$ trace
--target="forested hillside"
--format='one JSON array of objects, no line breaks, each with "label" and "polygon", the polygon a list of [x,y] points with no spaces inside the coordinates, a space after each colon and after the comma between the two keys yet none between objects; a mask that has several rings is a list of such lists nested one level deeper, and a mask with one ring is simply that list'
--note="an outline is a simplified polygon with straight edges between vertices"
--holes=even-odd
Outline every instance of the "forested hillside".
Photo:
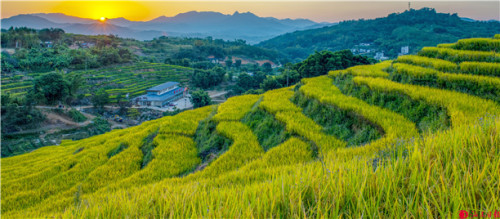
[{"label": "forested hillside", "polygon": [[[465,212],[493,212],[500,208],[498,186],[500,159],[500,77],[500,33],[493,38],[462,39],[455,43],[423,48],[417,55],[402,56],[394,60],[326,72],[310,72],[296,84],[262,93],[232,97],[222,104],[202,107],[147,122],[135,127],[119,130],[77,141],[64,141],[59,145],[45,147],[26,154],[2,159],[2,218],[54,217],[59,218],[121,218],[205,217],[216,218],[288,218],[292,217],[315,218],[427,218],[457,218]],[[328,54],[333,61],[342,54]]]},{"label": "forested hillside", "polygon": [[227,41],[219,39],[201,38],[159,37],[149,41],[141,41],[130,39],[120,38],[113,35],[105,35],[91,36],[65,33],[62,29],[47,28],[38,30],[24,27],[16,28],[2,29],[1,36],[2,54],[1,65],[3,74],[14,72],[43,72],[67,69],[72,70],[97,68],[116,64],[131,63],[137,61],[141,61],[170,64],[203,69],[213,68],[218,63],[225,63],[225,60],[232,57],[254,63],[255,60],[279,63],[283,56],[276,51],[250,45],[242,40]]},{"label": "forested hillside", "polygon": [[461,38],[480,37],[490,37],[491,33],[500,32],[500,22],[494,21],[488,22],[476,21],[472,22],[463,20],[455,14],[436,13],[435,9],[423,8],[424,9],[406,11],[402,13],[395,13],[391,14],[386,17],[369,20],[356,20],[340,22],[338,25],[289,33],[274,38],[260,43],[258,45],[266,48],[278,50],[287,55],[290,59],[301,58],[305,58],[315,51],[328,50],[333,51],[345,49],[360,49],[373,57],[378,52],[382,52],[390,58],[395,58],[401,51],[401,47],[409,46],[410,53],[415,53],[425,46],[435,46],[440,43],[449,42],[454,42]]}]

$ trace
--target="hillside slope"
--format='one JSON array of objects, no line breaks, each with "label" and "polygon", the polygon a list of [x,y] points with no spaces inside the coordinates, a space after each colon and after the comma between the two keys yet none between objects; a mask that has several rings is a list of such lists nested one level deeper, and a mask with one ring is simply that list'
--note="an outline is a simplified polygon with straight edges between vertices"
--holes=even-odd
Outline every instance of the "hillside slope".
[{"label": "hillside slope", "polygon": [[[85,71],[83,70],[70,72],[69,75],[80,75],[86,81],[86,85],[81,89],[85,92],[85,96],[89,96],[101,88],[104,88],[109,95],[111,99],[115,99],[118,95],[134,97],[144,94],[146,89],[169,81],[174,81],[187,84],[194,70],[191,68],[158,63],[152,63],[145,62],[129,65],[123,65],[108,67]],[[48,73],[18,73],[7,75],[6,73],[2,78],[2,93],[8,93],[15,97],[26,94],[28,90],[32,88],[34,79]]]},{"label": "hillside slope", "polygon": [[378,52],[384,52],[384,55],[394,59],[401,51],[401,47],[409,46],[410,53],[415,53],[425,46],[434,46],[439,43],[456,41],[461,38],[480,37],[490,37],[491,33],[495,33],[500,32],[500,24],[496,21],[487,22],[475,21],[476,22],[465,21],[455,14],[436,13],[435,9],[423,8],[424,9],[406,11],[402,13],[396,13],[390,14],[386,17],[369,20],[360,19],[362,20],[345,21],[333,26],[288,33],[260,43],[258,45],[266,48],[279,50],[288,55],[292,59],[296,57],[305,58],[315,51],[327,50],[334,51],[346,49],[358,49],[360,53],[364,53],[374,56]]},{"label": "hillside slope", "polygon": [[500,147],[500,106],[498,101],[500,62],[500,34],[497,38],[469,39],[422,50],[418,56],[403,56],[396,60],[331,72],[327,75],[305,79],[295,86],[269,91],[261,95],[237,96],[218,106],[209,106],[146,122],[139,126],[120,130],[78,141],[65,141],[61,145],[42,148],[28,154],[2,159],[2,216],[6,218],[47,217],[195,217],[266,217],[398,217],[458,217],[460,210],[490,212],[499,209]]}]

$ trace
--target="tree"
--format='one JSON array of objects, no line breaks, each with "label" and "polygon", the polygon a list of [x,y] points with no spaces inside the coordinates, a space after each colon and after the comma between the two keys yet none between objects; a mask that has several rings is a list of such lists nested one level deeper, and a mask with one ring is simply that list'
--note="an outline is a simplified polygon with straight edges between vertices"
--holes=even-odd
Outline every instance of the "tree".
[{"label": "tree", "polygon": [[270,74],[272,71],[272,67],[270,63],[269,62],[265,62],[262,66],[263,67],[263,71],[268,74]]},{"label": "tree", "polygon": [[312,77],[327,74],[331,70],[335,70],[344,69],[353,66],[358,65],[362,65],[371,64],[372,60],[364,56],[357,55],[353,55],[350,50],[344,50],[333,52],[324,50],[326,51],[316,52],[311,55],[305,60],[295,65],[293,69],[297,70],[302,78],[308,77]]},{"label": "tree", "polygon": [[113,64],[118,63],[122,60],[120,60],[120,55],[118,54],[118,50],[114,48],[113,48],[108,47],[97,50],[96,48],[94,51],[97,51],[98,57],[97,59],[99,63],[103,66]]},{"label": "tree", "polygon": [[103,106],[109,102],[109,94],[102,88],[101,88],[92,96],[91,101],[94,106],[100,110],[101,110],[105,107]]},{"label": "tree", "polygon": [[6,133],[10,132],[19,131],[26,128],[34,128],[39,126],[43,122],[45,118],[41,112],[34,107],[33,108],[32,102],[28,102],[27,98],[19,99],[20,98],[11,97],[9,93],[1,95],[1,129],[2,133]]},{"label": "tree", "polygon": [[228,59],[226,60],[225,61],[226,66],[229,70],[229,67],[230,69],[233,63],[232,59]]},{"label": "tree", "polygon": [[199,90],[197,91],[191,92],[190,100],[193,105],[194,108],[197,108],[212,104],[211,103],[211,99],[207,92],[203,90]]},{"label": "tree", "polygon": [[242,61],[243,60],[238,59],[236,60],[235,61],[234,66],[239,69],[241,67]]},{"label": "tree", "polygon": [[69,76],[67,77],[68,91],[69,91],[67,100],[67,104],[70,104],[73,99],[77,97],[77,93],[79,88],[83,86],[86,82],[84,78],[79,74],[74,74],[76,75]]},{"label": "tree", "polygon": [[43,95],[44,98],[48,104],[54,104],[58,101],[62,101],[65,97],[69,95],[70,91],[69,90],[69,86],[68,82],[64,79],[62,74],[58,73],[49,73],[35,79],[33,86],[32,91],[34,95],[39,94]]},{"label": "tree", "polygon": [[232,82],[234,74],[232,71],[229,71],[228,74],[228,79],[226,79],[230,82]]},{"label": "tree", "polygon": [[118,53],[120,57],[120,62],[124,63],[129,62],[132,60],[133,56],[132,52],[129,49],[125,48],[120,48],[118,51]]},{"label": "tree", "polygon": [[253,77],[253,83],[252,87],[254,88],[258,88],[260,83],[262,83],[266,78],[267,77],[265,73],[260,71],[254,73],[252,79]]},{"label": "tree", "polygon": [[213,69],[212,67],[211,74],[213,75],[212,78],[214,79],[212,83],[214,85],[216,85],[224,81],[224,77],[226,73],[226,72],[223,68],[219,67],[214,67]]},{"label": "tree", "polygon": [[241,73],[238,77],[237,86],[241,87],[243,90],[247,90],[253,88],[254,88],[255,83],[253,77],[246,73]]},{"label": "tree", "polygon": [[213,69],[209,70],[208,71],[204,70],[195,69],[191,77],[191,84],[196,87],[204,88],[205,89],[210,87],[215,86],[222,82],[226,73],[223,68],[219,67],[214,67]]},{"label": "tree", "polygon": [[264,91],[280,88],[283,86],[275,79],[277,78],[271,77],[267,77],[260,85],[261,89],[263,89]]},{"label": "tree", "polygon": [[58,41],[64,34],[65,33],[64,30],[57,28],[44,28],[46,29],[41,29],[38,34],[39,35],[39,39],[43,42],[48,41]]},{"label": "tree", "polygon": [[191,84],[196,87],[204,88],[208,88],[210,84],[210,76],[208,72],[203,70],[195,69],[191,77]]},{"label": "tree", "polygon": [[255,63],[252,67],[252,71],[255,72],[259,71],[260,69],[260,68],[258,63]]}]

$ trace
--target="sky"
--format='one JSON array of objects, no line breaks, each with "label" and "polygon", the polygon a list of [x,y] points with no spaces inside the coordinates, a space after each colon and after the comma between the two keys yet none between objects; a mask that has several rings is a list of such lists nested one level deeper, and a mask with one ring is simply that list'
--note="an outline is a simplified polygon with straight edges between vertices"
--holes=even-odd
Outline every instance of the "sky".
[{"label": "sky", "polygon": [[[393,0],[389,1],[375,1],[371,0],[359,1],[287,1],[283,0],[267,1],[230,1],[226,0],[212,1],[205,0],[191,1],[35,1],[1,0],[1,17],[5,18],[20,14],[35,13],[63,13],[68,15],[86,18],[97,19],[102,17],[111,18],[123,17],[130,20],[139,21],[150,20],[160,16],[171,16],[190,11],[214,11],[232,15],[235,11],[244,12],[248,11],[262,17],[291,18],[304,18],[319,22],[337,22],[345,20],[366,19],[384,17],[388,14],[396,12],[402,12],[408,8],[408,1]],[[411,2],[411,8],[418,9],[425,7],[435,8],[437,12],[448,13],[456,13],[460,16],[480,20],[500,20],[500,1],[440,1],[442,2],[420,0]]]}]

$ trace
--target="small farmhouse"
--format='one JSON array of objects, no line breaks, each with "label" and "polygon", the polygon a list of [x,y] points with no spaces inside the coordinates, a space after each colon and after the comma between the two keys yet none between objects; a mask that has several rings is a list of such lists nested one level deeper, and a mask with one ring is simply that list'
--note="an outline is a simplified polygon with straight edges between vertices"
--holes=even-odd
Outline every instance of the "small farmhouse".
[{"label": "small farmhouse", "polygon": [[138,97],[134,99],[136,104],[142,106],[150,106],[163,107],[169,103],[179,99],[183,97],[184,88],[179,86],[179,82],[168,82],[161,84],[146,90],[147,94]]}]

